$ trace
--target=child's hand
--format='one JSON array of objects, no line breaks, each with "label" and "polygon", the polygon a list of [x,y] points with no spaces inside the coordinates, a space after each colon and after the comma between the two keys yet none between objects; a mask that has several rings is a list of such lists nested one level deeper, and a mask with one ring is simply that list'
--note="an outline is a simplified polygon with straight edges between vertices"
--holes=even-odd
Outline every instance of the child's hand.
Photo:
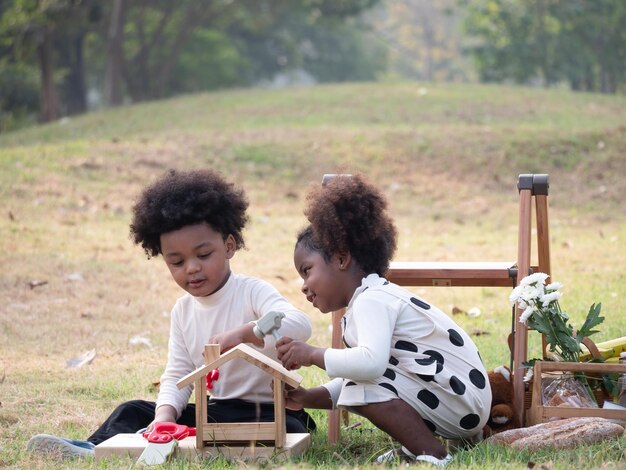
[{"label": "child's hand", "polygon": [[[301,387],[294,388],[285,384],[284,390],[285,406],[288,409],[294,410],[296,411],[305,408],[328,409],[332,409],[333,405],[328,389],[323,386],[315,387],[308,389]],[[274,388],[272,383],[272,397],[274,392]]]},{"label": "child's hand", "polygon": [[[285,384],[284,388],[284,392],[285,408],[290,409],[296,411],[300,410],[304,408],[307,394],[307,389],[300,387],[294,388],[286,384]],[[274,394],[274,387],[272,382],[271,388],[272,392],[272,398],[275,399]]]},{"label": "child's hand", "polygon": [[242,343],[250,343],[263,347],[264,341],[258,338],[252,333],[253,325],[252,323],[248,323],[219,334],[212,337],[208,340],[208,344],[220,344],[220,354],[225,352],[233,348]]},{"label": "child's hand", "polygon": [[154,428],[155,423],[160,422],[169,422],[176,423],[176,418],[177,414],[175,408],[170,405],[161,405],[156,411],[154,420],[150,423],[146,429],[147,432],[151,432]]},{"label": "child's hand", "polygon": [[231,330],[212,337],[208,340],[208,344],[220,344],[220,354],[225,352],[241,343],[242,339],[241,335],[235,330]]},{"label": "child's hand", "polygon": [[289,386],[285,386],[285,407],[292,410],[297,411],[303,409],[306,401],[307,397],[308,390],[302,387],[292,388]]},{"label": "child's hand", "polygon": [[296,341],[291,338],[283,337],[276,342],[277,354],[278,358],[287,369],[296,369],[302,366],[316,365],[321,368],[325,368],[323,356],[325,349],[311,346],[304,342]]}]

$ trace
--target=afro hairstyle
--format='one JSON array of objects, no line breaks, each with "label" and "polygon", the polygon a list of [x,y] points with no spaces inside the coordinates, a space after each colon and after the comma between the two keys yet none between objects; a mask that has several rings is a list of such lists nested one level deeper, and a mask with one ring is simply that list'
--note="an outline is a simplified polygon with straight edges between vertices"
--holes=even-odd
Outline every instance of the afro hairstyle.
[{"label": "afro hairstyle", "polygon": [[211,170],[200,170],[182,171],[170,170],[144,189],[132,210],[132,221],[130,225],[130,235],[135,244],[140,244],[149,258],[161,254],[160,238],[162,234],[177,230],[190,225],[205,223],[222,235],[225,240],[228,235],[234,236],[237,251],[245,246],[242,231],[248,220],[246,212],[249,203],[242,189],[238,189],[218,172]]},{"label": "afro hairstyle", "polygon": [[299,233],[296,244],[321,253],[327,261],[336,253],[349,252],[355,261],[363,271],[384,276],[397,247],[397,231],[387,211],[387,201],[381,192],[361,175],[337,175],[322,186],[313,186],[307,196],[307,205],[304,212],[310,224]]}]

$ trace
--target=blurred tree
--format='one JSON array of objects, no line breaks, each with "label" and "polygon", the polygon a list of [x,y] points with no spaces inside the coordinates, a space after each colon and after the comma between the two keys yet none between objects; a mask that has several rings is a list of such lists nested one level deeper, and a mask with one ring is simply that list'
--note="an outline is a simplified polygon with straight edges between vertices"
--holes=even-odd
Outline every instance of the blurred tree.
[{"label": "blurred tree", "polygon": [[37,67],[23,63],[11,61],[9,57],[5,55],[2,46],[0,49],[0,132],[8,131],[21,126],[31,124],[37,120],[33,117],[39,109],[39,76]]},{"label": "blurred tree", "polygon": [[[39,93],[41,121],[49,121],[63,115],[86,111],[87,105],[87,80],[91,80],[92,88],[102,89],[106,105],[118,105],[126,98],[135,101],[159,98],[178,93],[221,87],[253,84],[286,70],[310,67],[317,79],[324,80],[373,77],[385,57],[382,53],[374,60],[371,52],[364,47],[355,26],[346,25],[347,19],[374,5],[379,0],[178,0],[110,0],[0,0],[0,74],[25,73],[35,67],[39,70],[40,80]],[[17,109],[18,103],[2,98],[3,110]],[[20,83],[0,76],[0,83],[19,88]],[[31,100],[24,100],[21,110],[31,106]]]},{"label": "blurred tree", "polygon": [[40,73],[40,120],[45,122],[58,118],[61,112],[57,86],[60,82],[63,86],[62,91],[67,114],[86,111],[84,69],[82,46],[88,23],[97,20],[98,4],[96,0],[4,0],[0,8],[0,39],[7,54],[4,59],[7,63],[26,65],[36,63]]},{"label": "blurred tree", "polygon": [[479,44],[468,49],[475,59],[481,79],[487,81],[501,81],[510,79],[520,83],[527,83],[538,79],[548,86],[566,80],[574,90],[598,91],[605,93],[615,93],[626,81],[626,3],[622,0],[482,0],[470,1],[461,0],[460,4],[468,8],[466,27],[469,34],[481,40]]},{"label": "blurred tree", "polygon": [[456,0],[386,0],[369,14],[375,35],[378,40],[388,46],[390,58],[390,73],[413,79],[432,81],[444,80],[446,81],[467,80],[470,75],[460,53],[461,31],[460,25],[463,13],[459,8],[455,8]]},{"label": "blurred tree", "polygon": [[125,23],[126,5],[125,0],[113,0],[111,9],[109,25],[106,38],[106,67],[104,75],[104,100],[107,105],[112,106],[116,106],[121,104],[123,98],[121,84],[123,75],[124,59],[123,51]]},{"label": "blurred tree", "polygon": [[[374,5],[378,0],[183,0],[174,3],[168,0],[116,0],[113,5],[107,48],[109,62],[118,61],[118,65],[107,63],[105,90],[119,89],[117,82],[123,77],[126,89],[133,102],[163,97],[176,92],[194,91],[222,86],[250,85],[285,70],[312,65],[306,54],[306,47],[317,44],[324,49],[316,50],[317,54],[332,52],[336,54],[344,38],[338,36],[340,24],[345,24],[346,19]],[[355,32],[350,30],[352,49],[347,48],[343,58],[351,58],[354,65]],[[328,33],[334,29],[334,47],[328,47],[329,37],[319,33],[318,28]],[[317,61],[314,73],[321,72]],[[119,24],[125,24],[122,32]]]},{"label": "blurred tree", "polygon": [[[379,73],[387,68],[386,49],[379,44],[372,44],[367,34],[368,25],[361,21],[358,16],[347,18],[341,15],[361,11],[348,2],[311,2],[325,9],[303,9],[301,3],[287,1],[282,5],[272,2],[268,3],[272,8],[264,11],[265,24],[260,27],[259,20],[259,12],[254,12],[253,21],[241,21],[233,24],[229,29],[229,36],[235,40],[242,56],[249,58],[250,66],[247,71],[246,83],[256,83],[279,75],[308,76],[310,80],[324,82],[354,80],[374,80]],[[354,3],[360,8],[373,6],[373,1]]]},{"label": "blurred tree", "polygon": [[310,26],[306,33],[306,39],[300,42],[299,53],[302,68],[308,72],[316,79],[321,82],[366,81],[376,80],[383,73],[387,70],[388,60],[387,48],[382,43],[367,41],[364,37],[365,26],[360,23],[356,27],[353,21],[347,22],[331,20],[325,20],[323,27]]}]

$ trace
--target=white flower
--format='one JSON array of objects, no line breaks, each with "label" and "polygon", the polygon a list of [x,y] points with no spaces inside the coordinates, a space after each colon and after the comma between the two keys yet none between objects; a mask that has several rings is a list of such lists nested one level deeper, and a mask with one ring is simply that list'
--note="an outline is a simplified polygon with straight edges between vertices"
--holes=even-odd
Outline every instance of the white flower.
[{"label": "white flower", "polygon": [[534,284],[538,282],[539,283],[544,284],[549,275],[544,273],[538,272],[527,276],[520,281],[520,286],[525,285],[530,285]]},{"label": "white flower", "polygon": [[528,306],[520,316],[519,321],[520,323],[527,324],[527,321],[534,312],[537,311],[533,306]]},{"label": "white flower", "polygon": [[528,303],[532,301],[536,302],[539,301],[544,294],[544,290],[540,287],[530,286],[525,286],[522,292],[521,299]]},{"label": "white flower", "polygon": [[[514,288],[509,298],[512,305],[517,304],[518,311],[522,311],[518,321],[523,324],[529,325],[544,335],[550,353],[555,360],[578,362],[580,353],[580,340],[579,335],[573,336],[574,328],[568,323],[569,315],[561,310],[558,300],[563,296],[559,289],[563,286],[557,282],[545,285],[548,275],[543,273],[535,273],[521,280],[519,285]],[[592,304],[582,329],[578,334],[582,332],[586,335],[595,332],[591,329],[605,319],[599,316],[600,304]]]},{"label": "white flower", "polygon": [[522,291],[522,286],[518,284],[513,290],[509,296],[509,300],[512,307],[517,302],[521,295]]},{"label": "white flower", "polygon": [[563,287],[563,285],[559,282],[553,282],[545,287],[545,290],[548,292],[555,291]]},{"label": "white flower", "polygon": [[552,303],[562,297],[562,293],[557,291],[555,291],[548,294],[541,296],[540,300],[542,304],[543,307],[547,307]]}]

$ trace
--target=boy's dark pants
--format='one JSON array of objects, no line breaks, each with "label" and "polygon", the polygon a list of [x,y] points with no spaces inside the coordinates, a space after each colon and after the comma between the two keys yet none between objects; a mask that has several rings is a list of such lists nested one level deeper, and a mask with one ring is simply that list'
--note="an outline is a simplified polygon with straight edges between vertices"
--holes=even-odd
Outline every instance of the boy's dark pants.
[{"label": "boy's dark pants", "polygon": [[[87,440],[96,445],[120,433],[134,433],[148,426],[154,419],[156,403],[140,400],[133,400],[120,404],[107,419]],[[239,422],[274,421],[274,407],[272,403],[266,404],[257,404],[237,399],[223,400],[208,399],[208,406],[209,422]],[[288,433],[304,433],[314,431],[316,427],[315,422],[304,410],[298,411],[286,410],[286,427]],[[177,422],[179,424],[195,427],[195,404],[188,404]]]}]

